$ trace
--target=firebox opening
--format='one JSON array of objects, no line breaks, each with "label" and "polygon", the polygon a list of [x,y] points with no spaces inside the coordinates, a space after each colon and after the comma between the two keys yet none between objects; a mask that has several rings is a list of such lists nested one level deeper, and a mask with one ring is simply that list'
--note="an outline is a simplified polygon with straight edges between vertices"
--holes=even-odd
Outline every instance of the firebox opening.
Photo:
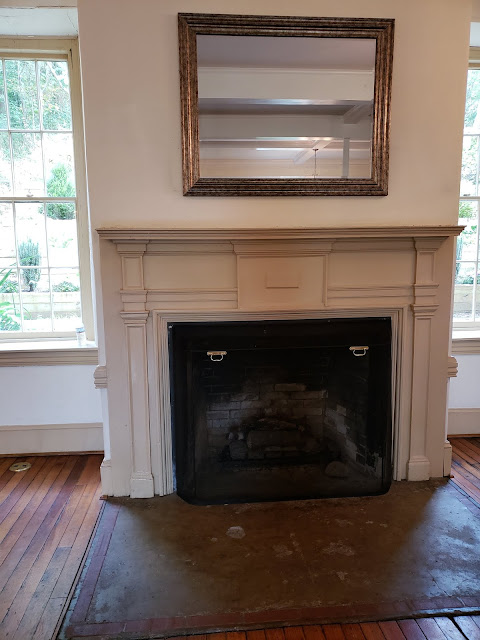
[{"label": "firebox opening", "polygon": [[391,318],[337,318],[320,320],[241,322],[174,323],[170,327],[172,421],[177,492],[185,500],[200,504],[385,494],[391,483]]}]

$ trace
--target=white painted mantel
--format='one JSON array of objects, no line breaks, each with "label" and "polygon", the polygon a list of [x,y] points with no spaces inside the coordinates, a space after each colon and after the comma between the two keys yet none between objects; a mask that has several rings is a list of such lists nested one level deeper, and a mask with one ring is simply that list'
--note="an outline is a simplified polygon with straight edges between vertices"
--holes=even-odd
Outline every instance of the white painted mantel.
[{"label": "white painted mantel", "polygon": [[167,229],[103,228],[97,230],[101,239],[101,262],[107,368],[103,367],[97,377],[102,386],[108,386],[109,408],[109,450],[102,466],[103,490],[108,495],[146,497],[171,493],[174,488],[169,393],[168,324],[172,322],[386,316],[392,318],[393,396],[393,447],[394,479],[420,480],[446,475],[450,472],[445,427],[450,314],[454,237],[463,229],[456,226],[295,229]]}]

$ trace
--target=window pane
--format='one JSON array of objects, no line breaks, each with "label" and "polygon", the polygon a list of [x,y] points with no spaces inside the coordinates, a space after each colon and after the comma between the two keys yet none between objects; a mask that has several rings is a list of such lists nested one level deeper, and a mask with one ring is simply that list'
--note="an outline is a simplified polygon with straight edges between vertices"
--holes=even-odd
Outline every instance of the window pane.
[{"label": "window pane", "polygon": [[461,174],[461,185],[460,194],[463,196],[472,196],[477,195],[477,183],[478,161],[478,136],[464,136],[463,143],[462,169]]},{"label": "window pane", "polygon": [[75,192],[74,170],[73,159],[73,143],[72,134],[60,133],[50,133],[43,136],[46,187],[48,196],[55,197],[75,197]]},{"label": "window pane", "polygon": [[43,110],[43,128],[47,130],[72,130],[69,84],[68,66],[66,61],[39,61],[39,69],[40,87]]},{"label": "window pane", "polygon": [[51,269],[51,279],[53,296],[54,326],[54,331],[72,331],[82,324],[81,313],[80,290],[80,282],[78,269]]},{"label": "window pane", "polygon": [[10,128],[15,129],[39,129],[39,113],[35,66],[35,62],[27,60],[6,60],[5,63],[8,103],[10,120]]},{"label": "window pane", "polygon": [[473,295],[474,284],[475,264],[469,263],[457,263],[456,267],[455,280],[454,305],[454,319],[463,321],[472,319]]},{"label": "window pane", "polygon": [[468,70],[465,118],[464,127],[465,125],[465,132],[480,133],[480,70]]},{"label": "window pane", "polygon": [[38,203],[16,203],[15,207],[16,217],[16,225],[19,266],[42,266],[47,267],[47,248],[46,243],[45,220],[43,213],[43,205]]},{"label": "window pane", "polygon": [[42,163],[41,140],[40,134],[34,134],[12,133],[12,140],[14,171],[14,191],[16,195],[23,196],[44,196],[44,187]]},{"label": "window pane", "polygon": [[7,129],[7,120],[5,100],[4,83],[4,79],[3,64],[0,60],[0,129]]},{"label": "window pane", "polygon": [[20,268],[20,284],[22,292],[22,298],[24,318],[24,331],[52,331],[50,290],[49,283],[48,269],[32,268]]},{"label": "window pane", "polygon": [[17,274],[16,270],[2,265],[0,260],[0,331],[21,331],[21,325],[20,302],[18,290]]},{"label": "window pane", "polygon": [[13,195],[12,194],[11,158],[8,133],[4,132],[0,132],[0,195],[5,196]]},{"label": "window pane", "polygon": [[16,262],[15,237],[14,230],[13,209],[11,203],[0,203],[0,259],[6,258],[14,266],[16,266]]},{"label": "window pane", "polygon": [[47,233],[49,262],[51,267],[78,267],[77,230],[74,207],[74,203],[52,203],[46,205],[47,209]]}]

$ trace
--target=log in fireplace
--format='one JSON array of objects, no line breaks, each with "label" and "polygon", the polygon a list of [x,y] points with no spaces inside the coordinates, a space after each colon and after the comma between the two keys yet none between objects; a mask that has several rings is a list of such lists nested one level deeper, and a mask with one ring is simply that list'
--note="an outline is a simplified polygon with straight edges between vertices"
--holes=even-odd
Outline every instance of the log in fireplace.
[{"label": "log in fireplace", "polygon": [[392,434],[391,403],[391,322],[389,317],[278,321],[172,323],[169,327],[169,349],[171,357],[171,388],[175,475],[177,493],[187,501],[200,504],[381,494],[389,490],[392,474],[391,450]]}]

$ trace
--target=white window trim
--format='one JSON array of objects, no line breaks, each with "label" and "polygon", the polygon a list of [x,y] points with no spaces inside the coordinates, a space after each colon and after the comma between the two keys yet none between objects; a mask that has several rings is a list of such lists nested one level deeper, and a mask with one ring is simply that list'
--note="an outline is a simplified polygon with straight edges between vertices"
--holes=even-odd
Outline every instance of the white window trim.
[{"label": "white window trim", "polygon": [[[31,56],[47,57],[58,55],[65,56],[69,66],[74,150],[74,158],[77,199],[77,228],[82,315],[87,341],[95,340],[91,270],[90,242],[84,145],[84,131],[82,111],[82,97],[78,38],[40,38],[20,37],[10,38],[0,37],[0,56],[15,58]],[[13,359],[13,353],[24,354],[31,344],[31,340],[44,340],[45,347],[40,350],[39,359],[46,363],[48,350],[66,352],[66,347],[59,347],[58,341],[67,338],[73,338],[71,334],[32,333],[27,336],[15,334],[9,336],[4,333],[0,339],[0,366],[13,366],[2,364]],[[85,359],[85,347],[76,347],[72,345],[69,350],[73,359],[77,358],[78,363]],[[10,345],[20,341],[25,343],[25,348],[12,351]],[[6,351],[5,358],[1,352]],[[96,350],[93,344],[90,349]],[[32,352],[38,350],[30,348]]]}]

